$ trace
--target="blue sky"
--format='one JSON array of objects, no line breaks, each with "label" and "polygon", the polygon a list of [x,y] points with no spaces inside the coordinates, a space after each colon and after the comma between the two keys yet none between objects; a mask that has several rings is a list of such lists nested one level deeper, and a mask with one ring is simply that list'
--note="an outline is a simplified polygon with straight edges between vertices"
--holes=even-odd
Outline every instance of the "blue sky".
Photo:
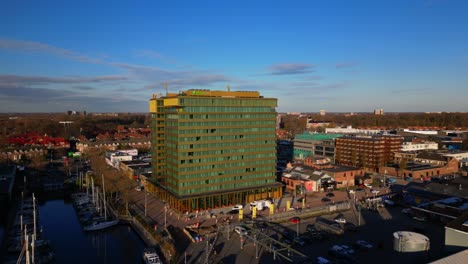
[{"label": "blue sky", "polygon": [[331,112],[369,112],[376,108],[383,108],[388,112],[413,111],[468,111],[468,2],[446,0],[361,1],[217,1],[7,1],[0,6],[0,112],[60,112],[68,110],[95,112],[148,112],[148,100],[153,93],[166,92],[162,84],[166,81],[171,92],[198,88],[203,89],[224,90],[228,84],[232,90],[256,90],[266,97],[278,97],[280,112],[318,112],[321,108]]}]

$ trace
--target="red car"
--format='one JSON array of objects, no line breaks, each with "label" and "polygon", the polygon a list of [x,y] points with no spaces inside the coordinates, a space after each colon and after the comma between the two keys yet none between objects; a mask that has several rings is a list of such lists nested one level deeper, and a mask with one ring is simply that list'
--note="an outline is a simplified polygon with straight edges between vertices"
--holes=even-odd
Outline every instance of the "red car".
[{"label": "red car", "polygon": [[300,222],[300,218],[298,217],[292,217],[291,219],[290,217],[290,222],[297,224]]}]

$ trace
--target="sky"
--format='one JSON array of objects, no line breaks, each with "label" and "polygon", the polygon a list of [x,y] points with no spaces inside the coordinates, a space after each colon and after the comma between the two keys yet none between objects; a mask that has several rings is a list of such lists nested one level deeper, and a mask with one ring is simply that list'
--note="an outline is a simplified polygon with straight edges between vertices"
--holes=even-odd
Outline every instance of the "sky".
[{"label": "sky", "polygon": [[230,90],[258,91],[265,97],[278,98],[278,112],[317,112],[322,109],[328,112],[369,112],[382,108],[387,112],[409,112],[468,111],[468,1],[435,0],[349,1],[320,0],[308,1],[176,1],[5,1],[0,4],[0,112],[64,112],[68,110],[95,112],[148,112],[148,102],[152,95],[166,92],[163,84],[167,81],[169,93],[191,89]]}]

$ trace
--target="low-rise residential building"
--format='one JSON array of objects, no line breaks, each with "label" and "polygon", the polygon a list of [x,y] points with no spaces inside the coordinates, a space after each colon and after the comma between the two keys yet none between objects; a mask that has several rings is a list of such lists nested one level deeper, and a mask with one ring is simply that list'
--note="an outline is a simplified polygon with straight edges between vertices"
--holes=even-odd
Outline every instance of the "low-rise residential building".
[{"label": "low-rise residential building", "polygon": [[345,134],[360,134],[373,135],[382,133],[382,130],[376,129],[358,129],[352,127],[352,126],[348,126],[345,128],[338,127],[334,128],[326,128],[325,130],[328,135],[328,133]]},{"label": "low-rise residential building", "polygon": [[331,121],[321,121],[310,119],[312,118],[307,118],[306,128],[308,129],[312,128],[321,127],[329,126],[331,123]]},{"label": "low-rise residential building", "polygon": [[460,161],[468,159],[468,151],[449,151],[451,152],[442,153],[442,154],[444,157],[455,158],[459,161]]},{"label": "low-rise residential building", "polygon": [[119,167],[122,172],[131,179],[138,178],[140,174],[148,172],[152,171],[151,170],[151,163],[147,161],[141,160],[132,160],[128,161],[123,161],[119,162]]},{"label": "low-rise residential building", "polygon": [[321,156],[309,156],[304,159],[304,165],[318,170],[326,168],[331,168],[334,166],[330,163],[332,163],[332,160],[330,158]]},{"label": "low-rise residential building", "polygon": [[428,142],[430,141],[426,142],[419,143],[407,142],[403,142],[402,146],[401,151],[413,151],[432,150],[437,150],[438,148],[438,143],[434,142]]},{"label": "low-rise residential building", "polygon": [[399,151],[394,153],[394,163],[399,164],[403,162],[415,161],[414,160],[414,159],[417,155],[417,152],[414,151],[408,152]]},{"label": "low-rise residential building", "polygon": [[363,176],[364,174],[364,170],[358,168],[346,166],[335,166],[332,168],[325,168],[321,171],[331,176],[335,180],[337,188],[341,188],[350,187],[355,185],[355,177],[358,176]]},{"label": "low-rise residential building", "polygon": [[424,163],[418,162],[409,162],[405,163],[403,168],[400,164],[390,164],[386,166],[381,167],[380,171],[385,171],[388,175],[398,177],[404,178],[408,180],[428,180],[432,177],[437,176],[451,174],[458,172],[458,161],[455,159],[451,159],[444,165],[440,165],[428,162]]},{"label": "low-rise residential building", "polygon": [[421,163],[430,164],[438,166],[445,166],[449,161],[453,159],[454,158],[445,157],[441,154],[436,152],[423,151],[425,152],[418,153],[414,159],[415,162]]},{"label": "low-rise residential building", "polygon": [[335,187],[333,177],[323,172],[314,170],[312,168],[300,166],[302,167],[295,167],[284,173],[282,177],[282,181],[285,185],[286,191],[288,191],[297,194],[301,194],[305,193],[322,191],[327,189],[331,186]]},{"label": "low-rise residential building", "polygon": [[124,161],[129,161],[133,160],[134,157],[138,156],[138,150],[134,149],[130,149],[132,150],[116,150],[114,151],[110,150],[106,151],[106,162],[110,165],[116,168],[120,167],[119,166],[119,162]]}]

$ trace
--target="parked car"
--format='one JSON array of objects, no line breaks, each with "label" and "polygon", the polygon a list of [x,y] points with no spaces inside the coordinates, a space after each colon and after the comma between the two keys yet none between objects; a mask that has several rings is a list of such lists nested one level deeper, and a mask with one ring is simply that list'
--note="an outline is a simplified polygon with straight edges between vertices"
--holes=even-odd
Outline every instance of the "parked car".
[{"label": "parked car", "polygon": [[267,227],[268,229],[268,224],[264,222],[255,222],[254,225],[255,227],[260,229],[262,231],[266,229]]},{"label": "parked car", "polygon": [[243,209],[243,205],[239,204],[238,204],[234,206],[233,205],[232,210],[238,210]]},{"label": "parked car", "polygon": [[229,215],[234,215],[239,213],[239,210],[232,210],[226,213]]},{"label": "parked car", "polygon": [[339,245],[346,254],[353,255],[355,252],[352,248],[346,245]]},{"label": "parked car", "polygon": [[333,256],[340,258],[350,259],[354,253],[354,250],[349,247],[345,245],[334,245],[329,249],[329,253],[332,257]]},{"label": "parked car", "polygon": [[326,237],[322,232],[319,232],[315,233],[311,233],[310,237],[314,240],[320,241],[325,239]]},{"label": "parked car", "polygon": [[292,245],[292,243],[290,239],[286,237],[282,237],[284,238],[280,241],[283,243],[288,245]]},{"label": "parked car", "polygon": [[330,193],[332,192],[328,193],[327,192],[326,197],[334,197],[335,196],[334,193]]},{"label": "parked car", "polygon": [[234,229],[236,233],[237,232],[240,235],[247,235],[248,233],[246,229],[244,227],[240,226],[236,226]]},{"label": "parked car", "polygon": [[291,219],[290,217],[290,222],[297,224],[300,223],[300,218],[298,217],[292,217]]},{"label": "parked car", "polygon": [[402,209],[401,212],[401,213],[406,214],[410,214],[412,212],[411,208],[404,208],[406,209]]},{"label": "parked car", "polygon": [[332,200],[328,199],[330,198],[324,197],[320,200],[323,202],[329,202]]},{"label": "parked car", "polygon": [[354,245],[356,247],[354,248],[363,249],[372,249],[373,247],[374,246],[366,241],[362,240],[357,240]]},{"label": "parked car", "polygon": [[361,188],[358,188],[354,191],[357,192],[362,192],[365,190]]},{"label": "parked car", "polygon": [[306,230],[312,233],[318,232],[318,231],[315,227],[314,225],[310,224],[308,226],[307,224]]},{"label": "parked car", "polygon": [[304,239],[300,237],[295,237],[293,241],[294,244],[299,244],[297,245],[303,246],[305,243]]},{"label": "parked car", "polygon": [[423,216],[414,216],[413,219],[419,221],[427,221],[427,217]]},{"label": "parked car", "polygon": [[323,257],[319,257],[321,256],[317,257],[315,263],[320,264],[327,264],[332,263],[331,261]]},{"label": "parked car", "polygon": [[346,223],[346,219],[344,218],[338,218],[334,219],[334,221],[341,224],[345,224]]},{"label": "parked car", "polygon": [[345,231],[357,232],[355,231],[357,231],[357,227],[353,224],[348,222],[346,223],[345,223],[344,227]]},{"label": "parked car", "polygon": [[391,200],[387,200],[389,199],[385,200],[384,199],[384,203],[389,206],[393,206],[395,203]]}]

